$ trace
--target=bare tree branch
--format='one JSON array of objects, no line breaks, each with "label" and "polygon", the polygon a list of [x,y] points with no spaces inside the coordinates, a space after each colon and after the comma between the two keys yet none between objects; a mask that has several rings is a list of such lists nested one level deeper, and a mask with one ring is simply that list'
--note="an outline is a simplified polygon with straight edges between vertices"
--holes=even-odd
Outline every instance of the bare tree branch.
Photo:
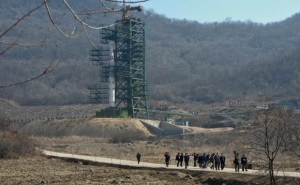
[{"label": "bare tree branch", "polygon": [[[18,41],[18,39],[17,40],[8,42],[9,41],[0,40],[0,41],[1,44],[10,45],[1,51],[0,52],[0,56],[3,56],[8,50],[17,45],[20,46],[35,46],[39,45],[43,46],[46,42],[47,39],[47,35],[43,40],[38,42],[32,43],[22,43]],[[19,34],[18,38],[22,37],[19,35],[21,35],[23,31]]]},{"label": "bare tree branch", "polygon": [[73,35],[74,34],[76,29],[75,30],[75,26],[72,32],[71,33],[71,34],[68,34],[62,31],[59,27],[55,22],[50,12],[50,9],[49,9],[47,1],[49,0],[44,0],[45,7],[47,11],[48,16],[51,22],[54,26],[59,32],[60,33],[64,36],[68,38],[73,38],[77,37]]},{"label": "bare tree branch", "polygon": [[26,46],[31,46],[44,45],[46,43],[47,39],[48,38],[44,38],[43,40],[36,42],[29,43],[25,43],[13,41],[14,42],[10,41],[0,40],[1,45],[2,44],[8,45],[12,46],[10,45]]},{"label": "bare tree branch", "polygon": [[289,148],[292,143],[290,138],[294,131],[295,127],[293,123],[293,119],[294,115],[290,110],[282,108],[274,108],[270,110],[265,110],[257,115],[254,122],[255,126],[252,133],[249,133],[249,137],[245,143],[246,149],[255,153],[254,157],[258,160],[259,164],[263,169],[268,171],[269,176],[270,184],[275,185],[276,183],[276,179],[275,175],[276,171],[282,170],[286,163],[283,158],[285,150]]},{"label": "bare tree branch", "polygon": [[92,46],[93,48],[97,48],[97,47],[93,42],[90,37],[85,26],[83,24],[82,26],[85,32],[85,34],[89,42]]},{"label": "bare tree branch", "polygon": [[44,4],[43,2],[42,4],[41,4],[36,7],[32,9],[24,15],[21,17],[13,24],[8,28],[5,30],[0,34],[0,38],[4,36],[6,34],[16,26],[23,20],[27,17],[31,15],[32,13],[41,8]]},{"label": "bare tree branch", "polygon": [[105,0],[100,0],[102,4],[107,10],[111,11],[112,9],[108,7],[104,1]]},{"label": "bare tree branch", "polygon": [[100,27],[92,26],[88,24],[81,20],[72,8],[67,2],[66,0],[63,0],[64,4],[66,5],[69,10],[73,15],[77,21],[78,21],[83,25],[92,29],[99,30],[101,29],[110,27],[115,25],[115,23],[110,25]]},{"label": "bare tree branch", "polygon": [[54,62],[57,50],[57,45],[55,51],[55,52],[53,56],[52,62],[43,70],[43,72],[35,76],[25,80],[19,82],[7,84],[5,85],[0,85],[0,89],[2,88],[6,88],[15,86],[23,84],[37,79],[41,77],[54,71],[58,65],[59,64],[59,60],[55,65]]},{"label": "bare tree branch", "polygon": [[0,52],[0,56],[4,55],[4,54],[10,49],[15,45],[11,44],[13,45],[10,45]]},{"label": "bare tree branch", "polygon": [[[18,41],[19,40],[15,40],[13,43],[6,48],[0,52],[0,56],[2,56],[10,49],[14,46],[15,46],[15,45]],[[18,37],[21,37],[19,36],[23,33],[21,32]]]},{"label": "bare tree branch", "polygon": [[[46,10],[47,15],[51,22],[58,31],[59,33],[68,38],[74,38],[78,36],[74,34],[77,32],[76,26],[70,33],[68,33],[62,30],[54,19],[49,8],[48,4],[51,0],[43,0],[41,4],[32,9],[22,16],[14,23],[2,32],[0,34],[0,44],[9,45],[5,48],[4,46],[0,52],[0,57],[2,56],[13,47],[17,45],[20,46],[28,46],[43,45],[46,43],[47,37],[39,42],[33,42],[29,43],[14,41],[9,41],[1,38],[5,35],[15,27],[27,17],[31,15],[31,14],[39,9],[44,6]],[[82,26],[85,32],[87,38],[91,45],[96,49],[96,45],[92,41],[88,33],[87,28],[95,30],[99,30],[110,27],[114,26],[116,23],[104,26],[94,26],[90,25],[81,19],[78,15],[69,4],[67,0],[63,0],[63,2],[74,17],[76,21],[78,21]],[[25,80],[18,82],[4,85],[0,85],[0,88],[5,88],[15,86],[29,82],[39,78],[53,71],[57,67],[59,62],[54,66],[53,60],[43,71],[43,72],[35,76]],[[149,0],[127,1],[129,2],[118,0],[99,0],[102,4],[106,12],[118,12],[123,9],[117,9],[111,8],[107,5],[109,2],[114,3],[122,3],[131,4],[145,2]],[[55,57],[57,50],[57,45],[55,51]]]}]

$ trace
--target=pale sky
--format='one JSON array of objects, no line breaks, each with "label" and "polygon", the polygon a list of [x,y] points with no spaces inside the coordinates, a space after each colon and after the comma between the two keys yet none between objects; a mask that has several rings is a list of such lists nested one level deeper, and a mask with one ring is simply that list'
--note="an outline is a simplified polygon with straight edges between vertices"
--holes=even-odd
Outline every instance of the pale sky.
[{"label": "pale sky", "polygon": [[151,1],[141,4],[147,9],[153,9],[156,13],[165,15],[166,17],[173,18],[181,19],[196,20],[201,23],[208,22],[221,22],[229,18],[234,21],[240,20],[241,21],[246,21],[250,20],[253,22],[261,23],[278,22],[290,17],[296,13],[300,12],[300,0],[149,0]]}]

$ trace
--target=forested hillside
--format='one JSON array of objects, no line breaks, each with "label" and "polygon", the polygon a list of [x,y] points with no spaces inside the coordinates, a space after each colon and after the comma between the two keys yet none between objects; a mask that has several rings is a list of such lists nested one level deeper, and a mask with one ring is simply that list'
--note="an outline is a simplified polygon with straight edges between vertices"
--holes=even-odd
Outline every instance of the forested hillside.
[{"label": "forested hillside", "polygon": [[[240,98],[248,98],[257,99],[261,96],[267,95],[279,99],[300,96],[300,13],[281,22],[264,25],[250,22],[228,22],[200,24],[194,21],[170,19],[151,11],[146,11],[136,15],[143,18],[146,23],[147,76],[148,80],[151,100],[165,100],[173,102],[183,102],[194,101],[207,103],[217,101]],[[58,63],[58,67],[51,73],[42,78],[23,85],[4,89],[0,89],[0,97],[15,100],[22,104],[31,105],[54,105],[80,103],[89,103],[89,92],[88,87],[97,83],[97,70],[89,60],[89,50],[91,46],[85,36],[84,31],[80,31],[77,37],[73,39],[64,38],[54,27],[48,18],[45,9],[30,16],[26,22],[19,28],[19,32],[14,31],[5,38],[0,38],[1,41],[16,39],[21,41],[25,38],[30,39],[34,42],[46,38],[48,44],[35,46],[18,46],[14,47],[0,57],[0,85],[25,79],[41,71],[50,63],[54,61]],[[0,33],[29,8],[36,4],[37,0],[30,0],[25,2],[18,0],[14,1],[2,0],[0,4]],[[65,14],[66,10],[58,1],[53,1],[50,8],[57,13],[56,19],[63,17],[61,25],[71,32],[76,25],[71,15]],[[93,20],[93,16],[84,18],[92,22],[106,23],[113,22],[118,15],[112,17],[108,15],[100,20]],[[93,0],[87,1],[72,1],[75,8],[84,9]],[[99,35],[98,31],[89,32],[97,43]],[[0,44],[2,50],[6,45]]]}]

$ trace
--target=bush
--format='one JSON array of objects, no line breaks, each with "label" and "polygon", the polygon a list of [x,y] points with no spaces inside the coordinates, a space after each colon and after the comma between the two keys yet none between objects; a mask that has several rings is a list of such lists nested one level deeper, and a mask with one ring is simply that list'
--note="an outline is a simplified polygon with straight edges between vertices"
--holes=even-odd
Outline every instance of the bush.
[{"label": "bush", "polygon": [[24,136],[11,128],[11,121],[8,119],[0,115],[0,159],[15,158],[26,155],[30,155],[34,154],[35,150],[35,146],[33,141],[25,136]]},{"label": "bush", "polygon": [[13,158],[17,158],[21,156],[34,154],[35,150],[35,146],[33,141],[30,139],[16,132],[6,131],[0,131],[0,158],[2,159]]},{"label": "bush", "polygon": [[128,118],[129,116],[127,111],[121,111],[120,116],[119,114],[119,118]]},{"label": "bush", "polygon": [[12,125],[12,121],[4,115],[2,114],[0,114],[0,131],[10,130]]},{"label": "bush", "polygon": [[130,143],[135,141],[144,140],[145,138],[145,137],[140,131],[136,130],[116,131],[111,130],[110,135],[111,133],[111,139],[110,139],[112,143]]}]

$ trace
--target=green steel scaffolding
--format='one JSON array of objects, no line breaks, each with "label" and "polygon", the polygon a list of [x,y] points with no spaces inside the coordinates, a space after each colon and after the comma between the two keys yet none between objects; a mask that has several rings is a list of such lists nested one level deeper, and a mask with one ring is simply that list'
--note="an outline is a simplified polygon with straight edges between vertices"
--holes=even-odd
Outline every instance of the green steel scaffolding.
[{"label": "green steel scaffolding", "polygon": [[[104,29],[102,32],[102,46],[103,47],[91,50],[91,60],[102,67],[100,69],[101,79],[102,79],[98,85],[91,89],[91,100],[98,100],[107,98],[107,85],[105,85],[109,74],[113,73],[115,80],[115,107],[118,109],[126,109],[130,117],[148,117],[147,90],[146,74],[145,51],[145,37],[144,22],[138,18],[128,18],[117,21],[114,29]],[[113,51],[114,55],[114,67],[107,65],[107,61],[109,60],[110,50],[112,43],[114,47]]]}]

